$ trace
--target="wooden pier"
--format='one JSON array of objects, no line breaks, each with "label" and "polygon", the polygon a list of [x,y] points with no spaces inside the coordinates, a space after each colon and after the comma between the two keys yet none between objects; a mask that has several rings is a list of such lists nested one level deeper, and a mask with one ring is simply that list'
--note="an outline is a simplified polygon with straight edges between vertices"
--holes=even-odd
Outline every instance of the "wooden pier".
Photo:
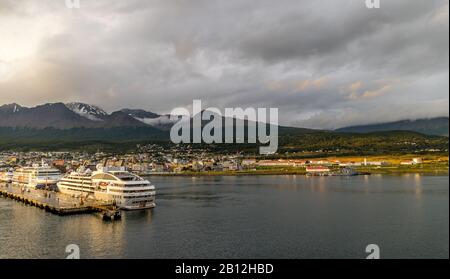
[{"label": "wooden pier", "polygon": [[63,216],[68,215],[78,214],[95,213],[100,216],[105,220],[117,220],[121,218],[121,212],[118,208],[111,204],[103,203],[99,201],[84,201],[79,198],[72,197],[72,196],[50,191],[30,189],[25,187],[10,185],[12,184],[0,184],[0,196],[18,201],[28,205],[37,207],[51,213]]}]

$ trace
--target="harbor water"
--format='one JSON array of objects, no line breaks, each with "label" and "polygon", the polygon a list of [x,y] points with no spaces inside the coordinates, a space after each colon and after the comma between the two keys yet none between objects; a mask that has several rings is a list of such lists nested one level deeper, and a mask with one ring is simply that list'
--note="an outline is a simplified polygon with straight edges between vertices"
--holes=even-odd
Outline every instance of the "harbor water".
[{"label": "harbor water", "polygon": [[375,244],[380,248],[380,258],[449,258],[449,177],[414,174],[400,175],[380,175],[345,177],[263,176],[171,177],[148,177],[157,188],[156,207],[152,210],[123,212],[121,221],[114,222],[103,221],[94,215],[58,216],[37,208],[5,198],[0,197],[0,258],[66,258],[66,245],[74,244],[80,247],[80,258],[366,258],[366,245]]}]

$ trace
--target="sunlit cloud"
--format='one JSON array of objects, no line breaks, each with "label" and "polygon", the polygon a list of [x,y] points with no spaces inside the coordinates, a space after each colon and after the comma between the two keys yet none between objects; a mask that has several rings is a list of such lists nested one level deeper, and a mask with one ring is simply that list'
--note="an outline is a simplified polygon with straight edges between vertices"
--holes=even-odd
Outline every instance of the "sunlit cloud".
[{"label": "sunlit cloud", "polygon": [[29,106],[47,102],[81,101],[98,105],[108,111],[124,108],[140,108],[160,113],[168,113],[175,107],[191,105],[193,99],[202,99],[205,105],[222,108],[240,106],[279,107],[281,124],[320,128],[331,128],[352,124],[369,123],[400,119],[448,115],[448,25],[448,2],[444,0],[430,1],[385,1],[379,11],[368,10],[362,1],[348,1],[345,7],[336,0],[321,1],[287,0],[281,5],[273,0],[250,1],[236,0],[224,1],[108,0],[82,1],[80,9],[67,9],[63,1],[47,0],[36,1],[26,0],[22,1],[2,0],[0,7],[0,103],[18,103]]}]

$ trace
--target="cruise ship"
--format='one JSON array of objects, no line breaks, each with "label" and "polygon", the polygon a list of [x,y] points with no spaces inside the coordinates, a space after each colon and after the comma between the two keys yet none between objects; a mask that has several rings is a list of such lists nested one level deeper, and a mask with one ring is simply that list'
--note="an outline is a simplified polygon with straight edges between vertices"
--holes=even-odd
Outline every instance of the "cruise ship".
[{"label": "cruise ship", "polygon": [[13,172],[12,181],[13,184],[38,189],[56,189],[56,184],[62,178],[61,172],[57,169],[50,167],[46,164],[38,165],[40,164],[35,164],[31,167],[22,167],[17,169]]},{"label": "cruise ship", "polygon": [[62,193],[79,196],[86,199],[89,198],[113,203],[120,208],[128,210],[143,209],[153,208],[155,205],[155,187],[149,181],[144,179],[125,170],[125,167],[108,167],[98,164],[96,172],[89,169],[79,168],[76,172],[72,172],[63,177],[57,184],[58,190]]},{"label": "cruise ship", "polygon": [[0,173],[0,182],[9,183],[13,182],[12,181],[13,175],[13,169],[8,169],[10,170],[5,170],[1,172]]}]

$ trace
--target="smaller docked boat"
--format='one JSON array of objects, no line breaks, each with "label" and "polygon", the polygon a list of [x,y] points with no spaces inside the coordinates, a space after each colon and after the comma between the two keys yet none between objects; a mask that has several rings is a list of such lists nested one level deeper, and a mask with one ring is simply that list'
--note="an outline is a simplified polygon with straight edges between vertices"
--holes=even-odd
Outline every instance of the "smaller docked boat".
[{"label": "smaller docked boat", "polygon": [[0,174],[0,182],[9,183],[13,182],[12,181],[13,175],[13,171],[15,171],[11,168],[12,169],[1,171]]},{"label": "smaller docked boat", "polygon": [[43,163],[42,165],[34,164],[30,167],[23,167],[16,169],[13,173],[12,179],[12,183],[16,185],[28,187],[36,189],[56,189],[56,183],[60,180],[62,176],[59,170],[48,166],[48,165]]}]

